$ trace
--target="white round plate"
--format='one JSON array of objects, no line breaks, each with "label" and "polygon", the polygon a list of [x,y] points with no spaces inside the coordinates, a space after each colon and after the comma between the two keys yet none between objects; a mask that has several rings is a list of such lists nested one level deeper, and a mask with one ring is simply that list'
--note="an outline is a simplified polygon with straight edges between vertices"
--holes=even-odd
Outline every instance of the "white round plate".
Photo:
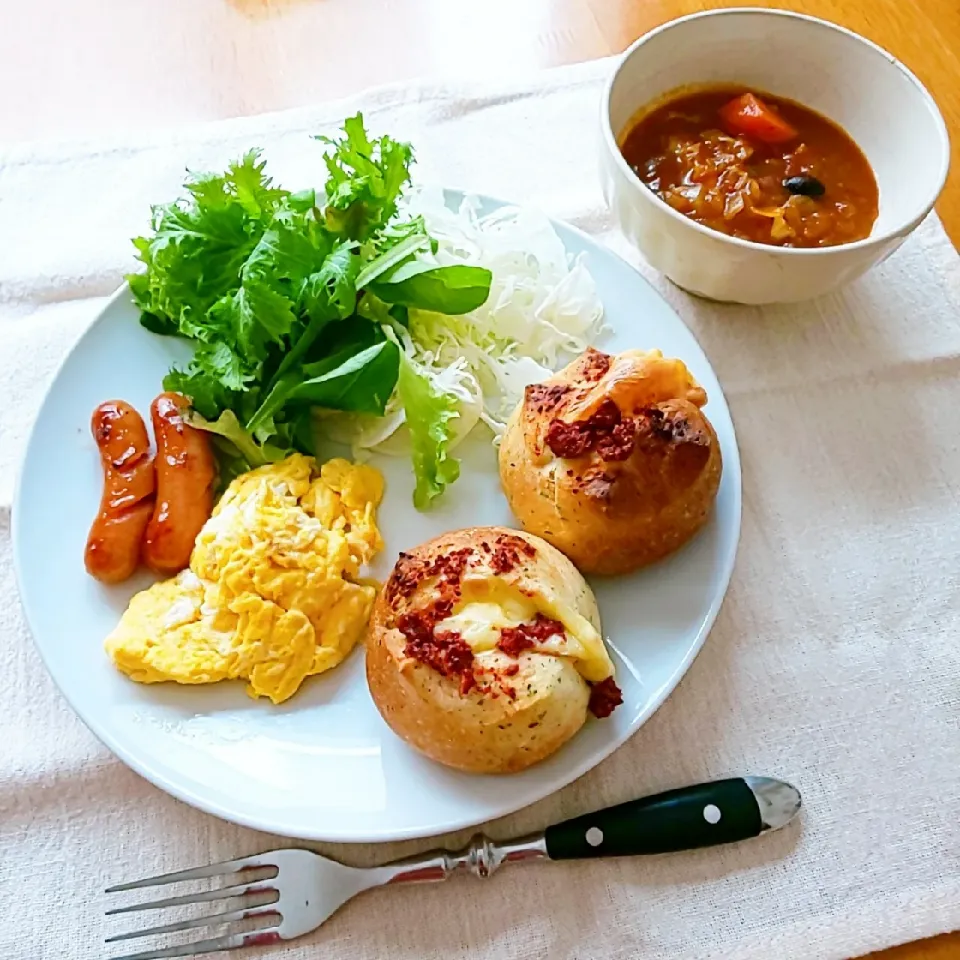
[{"label": "white round plate", "polygon": [[[667,560],[632,576],[594,582],[625,703],[606,721],[591,720],[571,742],[542,764],[517,775],[481,777],[456,773],[419,756],[395,736],[377,714],[365,684],[362,649],[331,673],[308,680],[292,699],[279,707],[246,697],[241,681],[202,687],[136,684],[117,672],[104,653],[103,640],[117,622],[132,594],[150,582],[146,574],[110,589],[87,576],[83,563],[84,542],[100,501],[102,473],[88,424],[92,409],[108,398],[123,398],[146,414],[169,366],[189,356],[187,344],[146,332],[127,288],[121,289],[70,352],[50,387],[33,429],[18,485],[14,511],[15,558],[24,610],[49,672],[79,716],[116,755],[164,791],[217,816],[269,832],[306,839],[365,842],[421,837],[469,826],[513,812],[570,783],[609,755],[646,721],[677,684],[699,650],[717,614],[733,568],[741,515],[740,462],[729,410],[711,366],[686,326],[640,275],[621,259],[569,225],[555,225],[570,254],[586,253],[612,332],[601,345],[607,350],[656,347],[685,361],[707,391],[709,416],[720,439],[725,467],[713,517],[693,542]],[[452,528],[481,524],[514,525],[499,487],[495,452],[487,437],[461,445],[462,476],[429,514],[412,508],[412,472],[406,459],[380,458],[374,462],[385,474],[388,494],[378,514],[386,545],[374,573],[385,578],[400,551]]]}]

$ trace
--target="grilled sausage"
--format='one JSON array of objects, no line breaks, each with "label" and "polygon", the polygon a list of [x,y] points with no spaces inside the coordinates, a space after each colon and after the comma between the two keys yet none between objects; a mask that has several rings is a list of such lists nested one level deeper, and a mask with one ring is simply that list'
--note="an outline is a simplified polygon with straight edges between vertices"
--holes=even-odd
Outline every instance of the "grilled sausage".
[{"label": "grilled sausage", "polygon": [[144,562],[157,573],[170,576],[186,568],[197,536],[212,511],[216,466],[207,434],[187,424],[183,416],[190,404],[185,397],[174,393],[164,393],[157,397],[151,406],[151,417],[157,449],[156,464],[157,486],[156,504],[143,538],[142,555]]},{"label": "grilled sausage", "polygon": [[104,484],[99,512],[91,527],[86,546],[84,560],[88,573],[104,583],[119,583],[133,574],[139,562],[142,536],[154,509],[155,501],[155,472],[153,459],[150,455],[150,442],[143,419],[135,409],[123,401],[108,401],[97,407],[91,419],[91,430],[99,450],[104,474]]}]

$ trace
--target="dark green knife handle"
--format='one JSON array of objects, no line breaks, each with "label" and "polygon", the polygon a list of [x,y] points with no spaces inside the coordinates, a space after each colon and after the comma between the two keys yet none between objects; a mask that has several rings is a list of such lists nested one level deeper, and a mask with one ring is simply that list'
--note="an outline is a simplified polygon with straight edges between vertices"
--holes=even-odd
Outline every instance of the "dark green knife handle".
[{"label": "dark green knife handle", "polygon": [[749,777],[722,780],[674,790],[628,802],[578,817],[550,827],[544,832],[548,857],[555,860],[656,854],[688,850],[754,838],[767,830],[776,829],[793,819],[801,804],[799,792],[791,785],[765,777]]}]

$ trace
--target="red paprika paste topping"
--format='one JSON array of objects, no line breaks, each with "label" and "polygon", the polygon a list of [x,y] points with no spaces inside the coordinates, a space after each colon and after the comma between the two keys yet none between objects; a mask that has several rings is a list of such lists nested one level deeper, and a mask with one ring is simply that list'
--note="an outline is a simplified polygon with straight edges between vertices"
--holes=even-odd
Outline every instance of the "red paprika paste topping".
[{"label": "red paprika paste topping", "polygon": [[580,369],[580,374],[586,379],[590,381],[598,381],[608,372],[612,361],[610,356],[593,348],[589,348],[582,362]]},{"label": "red paprika paste topping", "polygon": [[533,384],[525,388],[525,402],[532,407],[537,414],[541,415],[552,412],[557,409],[564,397],[571,393],[572,387],[562,384]]},{"label": "red paprika paste topping", "polygon": [[574,459],[585,456],[590,450],[594,442],[593,438],[585,422],[568,423],[559,419],[554,419],[549,425],[546,435],[546,443],[555,456],[565,459]]},{"label": "red paprika paste topping", "polygon": [[430,609],[430,614],[434,623],[441,621],[451,616],[453,611],[453,601],[450,599],[437,599]]},{"label": "red paprika paste topping", "polygon": [[418,584],[423,577],[424,564],[414,556],[401,552],[391,575],[387,589],[388,599],[393,599],[399,596],[409,598],[414,592]]},{"label": "red paprika paste topping", "polygon": [[617,706],[623,703],[622,693],[612,676],[591,685],[588,708],[591,713],[598,718],[605,718],[610,716]]},{"label": "red paprika paste topping", "polygon": [[623,461],[629,458],[635,447],[637,429],[635,420],[627,419],[616,423],[609,431],[599,435],[596,444],[596,452],[604,462],[616,461]]},{"label": "red paprika paste topping", "polygon": [[506,573],[520,565],[521,561],[521,555],[531,558],[536,555],[536,548],[525,539],[516,535],[502,534],[496,540],[493,554],[490,560],[491,569],[498,575]]},{"label": "red paprika paste topping", "polygon": [[428,614],[414,612],[400,616],[397,626],[406,639],[404,655],[427,665],[445,677],[455,677],[460,679],[460,692],[465,695],[476,683],[473,668],[474,658],[473,651],[457,632],[435,633],[435,623]]},{"label": "red paprika paste topping", "polygon": [[669,415],[659,408],[651,408],[643,411],[642,417],[646,419],[647,423],[641,422],[641,428],[646,427],[652,435],[669,442],[686,443],[704,446],[709,444],[709,437],[704,430],[691,424],[687,418],[680,414]]},{"label": "red paprika paste topping", "polygon": [[498,649],[510,656],[516,658],[525,650],[531,648],[535,645],[535,641],[524,632],[522,627],[513,628],[506,627],[501,630],[501,636],[497,644]]},{"label": "red paprika paste topping", "polygon": [[409,554],[401,553],[395,566],[387,585],[387,598],[394,607],[399,597],[410,598],[422,582],[434,578],[439,578],[438,591],[439,597],[459,597],[461,578],[473,552],[473,548],[467,547],[439,556],[429,563]]},{"label": "red paprika paste topping", "polygon": [[470,546],[437,557],[427,569],[426,577],[438,577],[449,584],[459,584],[473,550]]},{"label": "red paprika paste topping", "polygon": [[552,636],[564,633],[564,626],[559,621],[547,618],[538,613],[533,623],[519,625],[515,627],[506,627],[502,629],[500,639],[497,644],[498,649],[510,656],[516,658],[525,650],[529,649]]},{"label": "red paprika paste topping", "polygon": [[611,398],[602,402],[591,416],[585,420],[569,423],[555,418],[546,430],[546,444],[556,456],[565,459],[577,459],[594,450],[605,461],[625,461],[633,451],[636,439],[637,425],[635,420],[623,417],[615,402]]}]

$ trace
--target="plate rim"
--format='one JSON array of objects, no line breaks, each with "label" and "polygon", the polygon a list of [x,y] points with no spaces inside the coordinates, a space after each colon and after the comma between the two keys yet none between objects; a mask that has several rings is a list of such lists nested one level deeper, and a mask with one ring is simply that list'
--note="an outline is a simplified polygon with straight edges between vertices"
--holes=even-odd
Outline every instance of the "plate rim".
[{"label": "plate rim", "polygon": [[[551,796],[582,778],[632,739],[676,689],[703,648],[727,596],[737,560],[742,532],[742,464],[736,428],[727,399],[714,367],[693,331],[680,315],[636,267],[609,246],[572,223],[552,217],[535,207],[553,226],[565,229],[629,268],[673,314],[696,344],[720,387],[720,400],[729,418],[734,457],[725,456],[724,471],[730,473],[733,484],[733,541],[717,577],[719,587],[687,652],[670,675],[622,735],[562,772],[558,782],[551,781],[532,790],[532,795],[515,804],[511,800],[503,810],[479,821],[469,817],[443,820],[426,829],[419,827],[360,833],[353,831],[319,829],[308,832],[292,831],[268,816],[259,817],[230,810],[175,782],[117,742],[106,726],[84,715],[61,684],[36,636],[31,612],[23,601],[23,582],[19,518],[23,476],[36,436],[37,426],[50,401],[50,395],[74,353],[118,300],[132,297],[128,281],[124,281],[81,330],[49,378],[26,439],[15,476],[11,514],[11,535],[14,572],[20,604],[34,646],[51,680],[75,716],[118,760],[169,796],[229,823],[290,839],[349,844],[384,843],[423,839],[474,827],[512,815]],[[522,204],[479,192],[443,187],[445,198],[453,196],[476,198],[483,205],[492,204],[494,208],[523,208]]]}]

